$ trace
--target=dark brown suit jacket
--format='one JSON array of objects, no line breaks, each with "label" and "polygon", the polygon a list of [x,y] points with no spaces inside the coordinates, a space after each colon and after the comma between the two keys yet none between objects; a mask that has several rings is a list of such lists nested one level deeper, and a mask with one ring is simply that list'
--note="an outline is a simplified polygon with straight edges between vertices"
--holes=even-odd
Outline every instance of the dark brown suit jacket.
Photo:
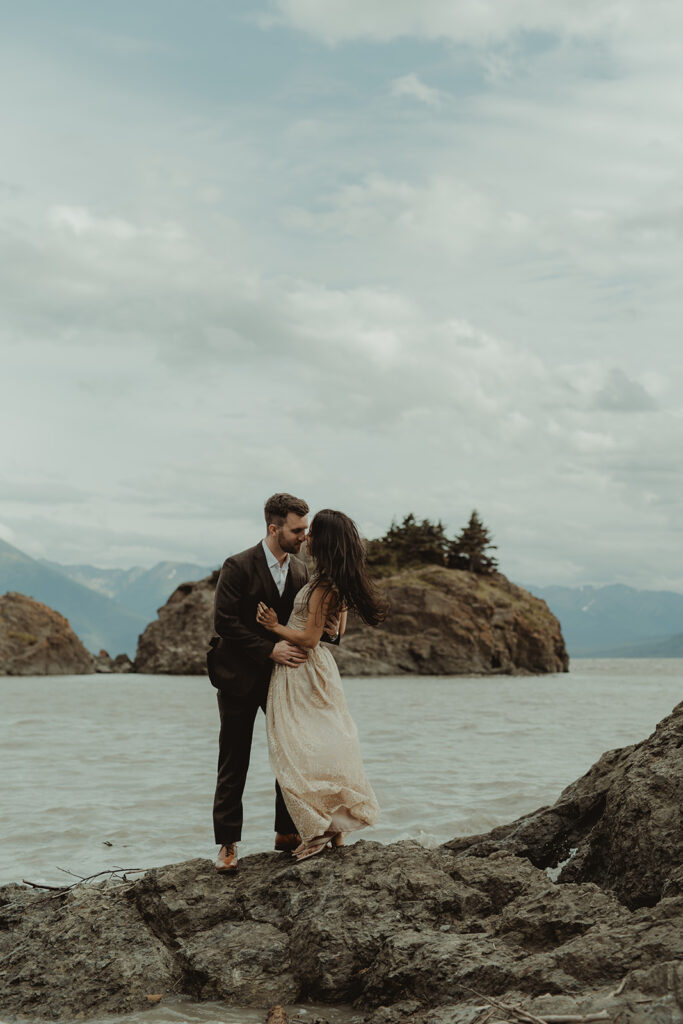
[{"label": "dark brown suit jacket", "polygon": [[256,623],[256,608],[261,600],[276,610],[280,623],[286,624],[290,616],[295,596],[308,579],[308,570],[303,561],[292,555],[285,589],[281,597],[267,564],[261,541],[253,547],[226,559],[220,573],[215,596],[214,628],[217,635],[211,640],[207,660],[209,677],[213,685],[224,693],[236,696],[245,696],[252,693],[261,695],[267,689],[273,665],[270,654],[278,638]]}]

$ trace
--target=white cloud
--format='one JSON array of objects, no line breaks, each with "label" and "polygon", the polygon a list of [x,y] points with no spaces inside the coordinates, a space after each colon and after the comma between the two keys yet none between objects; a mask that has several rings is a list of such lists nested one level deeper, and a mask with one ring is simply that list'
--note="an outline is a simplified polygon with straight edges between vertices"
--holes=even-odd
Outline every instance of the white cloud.
[{"label": "white cloud", "polygon": [[408,74],[394,79],[391,84],[391,91],[392,95],[398,97],[407,96],[417,100],[429,106],[438,107],[441,101],[441,95],[440,91],[427,85],[414,73]]},{"label": "white cloud", "polygon": [[0,522],[0,538],[6,542],[12,544],[15,542],[15,533],[7,524]]},{"label": "white cloud", "polygon": [[[31,464],[31,476],[5,472],[9,485],[0,509],[20,548],[65,560],[108,561],[121,564],[181,556],[210,564],[259,534],[261,500],[279,487],[304,494],[313,506],[343,506],[381,534],[393,517],[410,511],[446,520],[455,530],[475,505],[493,525],[506,571],[519,577],[550,581],[558,559],[537,562],[538,551],[548,549],[548,530],[561,533],[578,575],[593,579],[604,562],[601,535],[571,534],[586,496],[599,494],[610,510],[592,509],[590,522],[616,516],[635,527],[656,515],[661,527],[652,542],[658,550],[675,527],[678,478],[675,467],[683,437],[683,420],[666,411],[668,392],[645,417],[624,417],[622,405],[642,400],[643,381],[600,359],[559,367],[512,340],[496,337],[461,317],[443,317],[413,297],[386,287],[330,287],[302,278],[265,278],[247,267],[233,277],[225,274],[225,263],[185,227],[181,239],[150,251],[150,238],[141,230],[127,238],[124,256],[117,235],[108,231],[66,232],[32,247],[22,266],[27,284],[10,309],[24,336],[20,349],[4,340],[6,375],[0,393],[4,415],[23,426],[12,456],[17,464]],[[45,319],[27,324],[28,307],[35,299],[37,282],[49,283]],[[630,555],[632,578],[654,553],[645,539],[637,555]],[[38,409],[27,405],[38,365],[44,380]],[[661,435],[670,440],[656,467],[648,456]],[[60,346],[41,338],[48,323],[60,331]],[[534,540],[525,542],[521,523],[533,524]],[[40,514],[41,496],[51,509],[50,521]]]},{"label": "white cloud", "polygon": [[498,248],[522,247],[535,244],[534,234],[538,232],[523,213],[506,207],[493,195],[475,187],[465,180],[443,174],[433,176],[428,181],[417,184],[375,173],[360,181],[346,185],[322,199],[315,210],[301,208],[286,211],[287,222],[315,234],[326,233],[352,238],[369,246],[365,253],[375,260],[377,248],[382,248],[392,261],[403,257],[407,281],[413,276],[416,253],[431,269],[445,254],[471,262],[474,248],[493,241]]},{"label": "white cloud", "polygon": [[490,51],[482,53],[481,62],[484,69],[486,80],[491,83],[500,83],[510,79],[514,76],[515,72],[516,61],[512,59],[510,55],[495,51]]},{"label": "white cloud", "polygon": [[655,409],[657,404],[654,398],[642,384],[629,378],[621,369],[614,367],[610,372],[604,385],[595,398],[596,407],[617,412],[628,413],[634,413],[649,412]]},{"label": "white cloud", "polygon": [[617,447],[615,439],[611,434],[601,433],[580,430],[575,432],[572,439],[578,451],[585,454],[600,453],[613,450]]},{"label": "white cloud", "polygon": [[98,217],[85,207],[56,205],[49,210],[48,219],[50,226],[56,229],[64,229],[76,236],[99,235],[121,241],[125,241],[142,237],[155,237],[164,241],[175,241],[182,238],[182,232],[177,225],[170,224],[155,228],[141,227],[121,218],[113,217]]},{"label": "white cloud", "polygon": [[428,39],[446,38],[458,42],[488,43],[518,32],[553,32],[581,36],[619,30],[633,21],[654,18],[671,6],[664,0],[655,0],[647,6],[640,0],[605,0],[598,4],[585,0],[509,0],[504,3],[488,0],[473,3],[468,0],[393,0],[334,0],[326,3],[319,0],[274,0],[271,17],[263,22],[265,27],[284,22],[332,44],[360,37],[384,42],[404,36],[424,37]]}]

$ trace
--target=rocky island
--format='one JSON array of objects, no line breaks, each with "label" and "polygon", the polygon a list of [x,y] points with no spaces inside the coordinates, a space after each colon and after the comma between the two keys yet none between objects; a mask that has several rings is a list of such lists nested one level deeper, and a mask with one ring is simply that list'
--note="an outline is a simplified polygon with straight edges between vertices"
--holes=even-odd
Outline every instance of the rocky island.
[{"label": "rocky island", "polygon": [[335,652],[342,674],[358,676],[540,674],[568,671],[569,661],[559,623],[546,604],[499,573],[485,575],[433,566],[403,571],[380,580],[378,585],[390,608],[385,623],[375,630],[352,617],[340,649]]},{"label": "rocky island", "polygon": [[71,628],[68,620],[48,606],[19,593],[9,592],[0,597],[0,676],[64,675],[93,673],[96,669],[96,663],[94,658],[81,642]]},{"label": "rocky island", "polygon": [[59,893],[10,884],[0,890],[0,1010],[23,1017],[62,1020],[136,1011],[160,999],[188,998],[264,1008],[306,1000],[329,1005],[353,1004],[366,1024],[569,1024],[603,1020],[621,1024],[678,1024],[683,1018],[683,850],[681,826],[683,795],[683,707],[681,703],[644,742],[606,753],[589,772],[562,792],[556,803],[484,835],[455,839],[441,848],[428,850],[411,841],[388,845],[364,840],[297,865],[284,854],[268,853],[245,857],[236,876],[218,876],[210,861],[199,859],[149,870],[143,877],[93,885],[77,884]]},{"label": "rocky island", "polygon": [[213,631],[213,618],[214,598],[219,572],[215,571],[200,581],[181,584],[158,611],[157,619],[150,623],[139,638],[133,671],[148,674],[193,675],[206,674],[206,654]]},{"label": "rocky island", "polygon": [[[407,570],[377,581],[390,606],[386,621],[374,630],[353,619],[336,655],[342,674],[356,676],[537,674],[567,672],[569,661],[559,623],[544,602],[499,574],[485,575],[435,566]],[[135,672],[187,675],[205,673],[205,654],[212,631],[213,600],[218,576],[217,571],[204,579],[179,586],[141,636],[134,664]]]},{"label": "rocky island", "polygon": [[68,620],[49,606],[21,593],[9,592],[0,597],[0,676],[76,675],[98,673],[124,673],[130,671],[132,664],[127,655],[122,654],[112,658],[102,649],[97,656],[88,651],[72,629]]}]

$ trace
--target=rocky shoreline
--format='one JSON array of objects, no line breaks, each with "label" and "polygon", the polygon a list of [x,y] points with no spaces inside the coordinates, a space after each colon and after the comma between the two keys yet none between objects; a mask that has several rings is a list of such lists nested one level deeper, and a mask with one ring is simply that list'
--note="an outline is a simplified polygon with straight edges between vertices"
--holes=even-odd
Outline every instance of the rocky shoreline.
[{"label": "rocky shoreline", "polygon": [[193,860],[97,885],[77,885],[62,894],[13,885],[0,889],[0,1010],[26,1018],[63,1020],[137,1011],[150,1005],[149,995],[262,1007],[305,1001],[329,1005],[354,1004],[367,1024],[487,1024],[507,1020],[517,1024],[604,1019],[620,1024],[675,1024],[683,1019],[683,871],[681,835],[683,708],[681,703],[644,742],[605,754],[589,772],[566,789],[556,803],[482,836],[460,838],[431,851],[409,841],[386,846],[365,840],[297,865],[284,855],[268,853],[245,857],[237,876],[217,876],[210,860]]}]

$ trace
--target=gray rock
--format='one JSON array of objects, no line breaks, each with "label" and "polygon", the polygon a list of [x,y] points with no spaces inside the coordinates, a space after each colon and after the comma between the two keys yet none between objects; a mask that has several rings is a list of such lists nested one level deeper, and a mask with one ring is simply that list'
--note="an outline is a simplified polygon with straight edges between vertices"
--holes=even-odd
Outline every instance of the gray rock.
[{"label": "gray rock", "polygon": [[[683,704],[644,743],[610,754],[564,793],[553,810],[547,808],[493,833],[429,851],[410,841],[385,846],[365,840],[299,864],[283,854],[260,854],[242,859],[237,876],[218,876],[209,860],[198,859],[152,870],[133,882],[80,887],[57,897],[14,885],[0,890],[0,1010],[35,1018],[66,1018],[138,1011],[147,1005],[147,995],[162,993],[257,1007],[299,1001],[356,1005],[370,1024],[473,1024],[482,1020],[482,1005],[522,1005],[535,1014],[608,1012],[621,1024],[678,1024],[683,1020],[683,911],[679,847],[670,843],[679,797],[675,750]],[[552,880],[539,862],[562,849],[570,834],[586,850],[580,865],[602,865],[596,879]],[[629,820],[631,831],[613,835],[602,817],[612,812],[614,823]],[[636,823],[631,810],[649,793],[650,815]],[[621,885],[611,872],[624,865]],[[650,870],[654,880],[637,881]],[[494,1010],[505,1021],[507,1010]]]},{"label": "gray rock", "polygon": [[456,838],[446,845],[454,851],[484,857],[501,850],[525,857],[538,867],[554,867],[567,860],[559,875],[559,881],[596,882],[601,888],[611,890],[630,908],[655,904],[663,895],[681,894],[683,878],[683,826],[680,819],[683,802],[683,702],[658,725],[654,733],[641,743],[606,753],[583,777],[566,788],[552,807],[546,807],[484,835]]},{"label": "gray rock", "polygon": [[100,650],[99,654],[95,656],[95,672],[103,674],[121,674],[131,672],[133,667],[130,658],[125,654],[120,654],[112,659],[106,650]]},{"label": "gray rock", "polygon": [[149,624],[139,638],[133,669],[137,673],[183,675],[206,675],[206,654],[213,631],[213,610],[215,590],[219,573],[215,571],[203,580],[181,584],[158,611],[158,618]]},{"label": "gray rock", "polygon": [[174,989],[180,979],[177,959],[142,921],[134,905],[110,886],[84,887],[56,900],[18,886],[8,886],[0,891],[0,1004],[5,1011],[35,1018],[67,1018],[81,1012],[90,1017],[107,1013],[125,1013],[147,1005],[146,995]]},{"label": "gray rock", "polygon": [[4,1011],[40,1017],[67,1017],[83,1010],[88,1015],[142,1009],[149,993],[171,992],[240,1005],[262,1006],[302,1000],[330,1003],[356,1002],[359,1007],[417,1006],[421,1009],[472,1003],[472,990],[491,996],[538,997],[548,992],[575,998],[616,986],[627,972],[660,969],[683,954],[683,898],[674,897],[634,913],[592,884],[556,886],[545,873],[522,858],[457,856],[445,849],[426,850],[411,841],[387,846],[365,841],[299,865],[279,853],[244,857],[237,877],[219,877],[210,861],[196,860],[151,871],[124,891],[108,886],[83,888],[55,900],[15,886],[2,890],[0,952],[5,970],[0,985],[0,1006]]},{"label": "gray rock", "polygon": [[399,675],[470,675],[559,673],[568,671],[569,661],[559,623],[543,601],[507,580],[502,574],[483,575],[435,566],[402,572],[378,581],[379,590],[390,606],[387,618],[378,628],[371,628],[351,616],[346,634],[335,654],[342,674],[366,676]]},{"label": "gray rock", "polygon": [[48,606],[20,593],[9,592],[0,597],[0,676],[66,675],[91,673],[95,671],[95,659],[86,649],[71,628],[68,620]]}]

